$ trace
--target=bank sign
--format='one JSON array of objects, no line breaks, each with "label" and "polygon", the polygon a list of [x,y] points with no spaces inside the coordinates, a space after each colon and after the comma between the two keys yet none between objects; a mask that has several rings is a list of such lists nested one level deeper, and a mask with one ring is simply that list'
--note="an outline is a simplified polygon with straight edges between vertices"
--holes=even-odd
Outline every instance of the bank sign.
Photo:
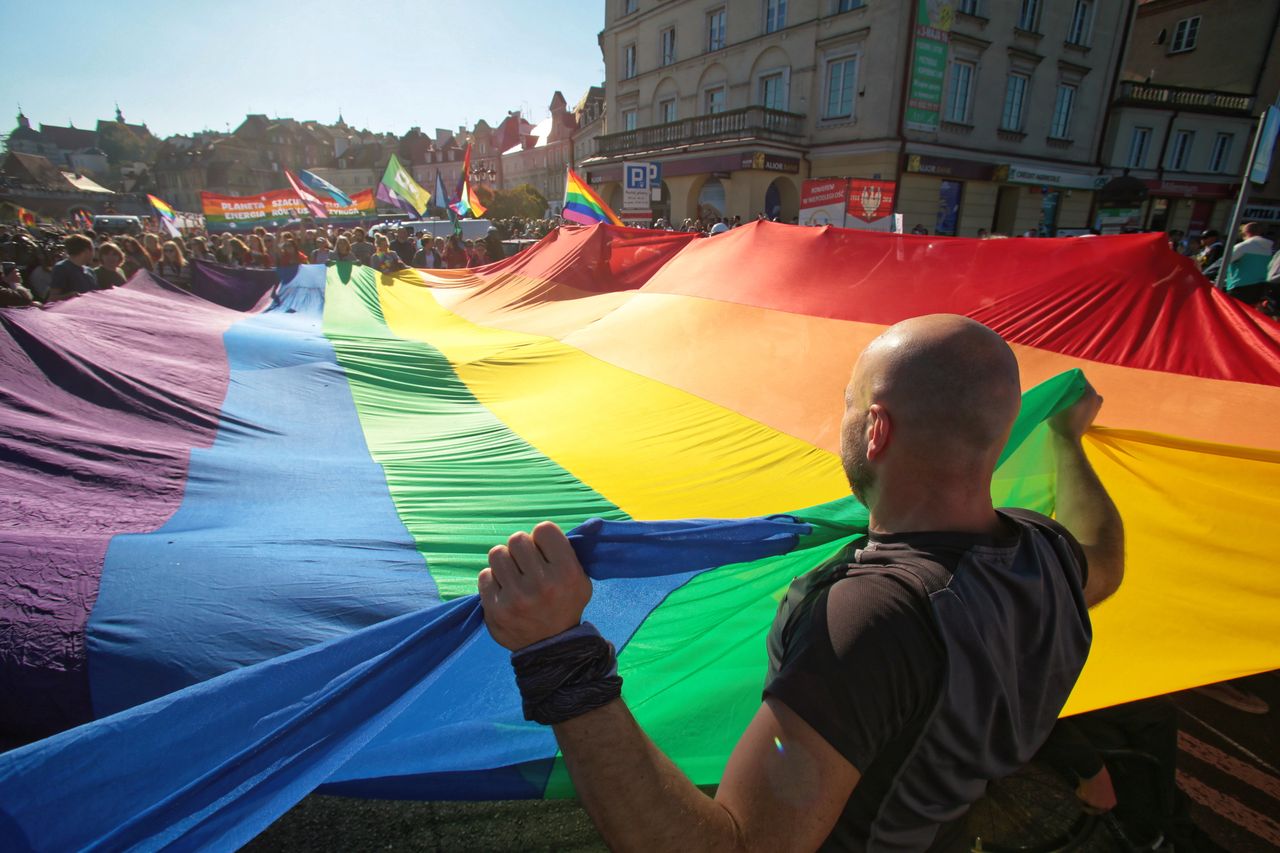
[{"label": "bank sign", "polygon": [[943,94],[949,44],[949,34],[955,14],[953,0],[919,0],[913,42],[913,54],[907,106],[904,118],[905,126],[909,129],[932,132],[938,129],[943,100]]}]

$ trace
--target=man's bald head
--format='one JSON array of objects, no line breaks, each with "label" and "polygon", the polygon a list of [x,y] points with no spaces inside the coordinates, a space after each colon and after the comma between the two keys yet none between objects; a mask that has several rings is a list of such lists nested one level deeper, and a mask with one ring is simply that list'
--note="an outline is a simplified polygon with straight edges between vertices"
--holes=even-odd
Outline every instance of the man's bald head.
[{"label": "man's bald head", "polygon": [[[939,314],[913,318],[892,326],[872,342],[859,359],[850,384],[846,429],[873,406],[889,424],[895,448],[934,470],[989,472],[1005,443],[1020,406],[1020,384],[1017,362],[1009,346],[992,330],[963,316]],[[865,448],[854,435],[848,436],[842,453],[851,480],[867,477]]]}]

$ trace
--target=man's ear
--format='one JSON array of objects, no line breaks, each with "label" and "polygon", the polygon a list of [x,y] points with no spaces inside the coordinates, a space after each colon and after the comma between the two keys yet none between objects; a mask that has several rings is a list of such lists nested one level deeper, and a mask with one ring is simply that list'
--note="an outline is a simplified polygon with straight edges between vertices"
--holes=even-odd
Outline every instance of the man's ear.
[{"label": "man's ear", "polygon": [[869,407],[866,427],[868,431],[866,449],[866,453],[868,461],[874,461],[883,456],[889,445],[892,430],[888,411],[881,403],[874,403]]}]

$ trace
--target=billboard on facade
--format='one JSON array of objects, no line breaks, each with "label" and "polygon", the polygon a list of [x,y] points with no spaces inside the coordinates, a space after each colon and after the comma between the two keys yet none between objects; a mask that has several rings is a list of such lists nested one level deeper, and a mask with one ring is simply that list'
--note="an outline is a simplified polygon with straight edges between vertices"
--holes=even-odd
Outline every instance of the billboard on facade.
[{"label": "billboard on facade", "polygon": [[904,122],[908,129],[932,132],[937,130],[942,109],[949,43],[949,34],[955,14],[952,0],[919,0],[914,31],[911,72]]},{"label": "billboard on facade", "polygon": [[842,228],[846,221],[846,208],[849,190],[849,178],[821,178],[805,180],[802,186],[799,221],[801,225],[812,226],[834,225]]},{"label": "billboard on facade", "polygon": [[845,227],[865,230],[894,231],[894,215],[896,185],[894,181],[854,178],[849,181],[846,209]]}]

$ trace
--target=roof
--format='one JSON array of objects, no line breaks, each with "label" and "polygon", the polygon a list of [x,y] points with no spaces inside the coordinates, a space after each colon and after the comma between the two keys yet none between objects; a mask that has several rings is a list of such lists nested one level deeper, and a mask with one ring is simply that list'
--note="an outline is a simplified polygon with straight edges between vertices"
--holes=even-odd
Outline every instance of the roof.
[{"label": "roof", "polygon": [[88,148],[97,147],[97,131],[41,124],[41,133],[45,140],[55,145],[60,149],[68,151],[75,151]]},{"label": "roof", "polygon": [[549,116],[533,127],[530,133],[525,139],[526,143],[532,138],[532,144],[517,144],[508,149],[504,154],[513,154],[531,148],[538,148],[546,146],[553,127],[553,118]]},{"label": "roof", "polygon": [[2,170],[7,174],[16,177],[27,178],[46,188],[66,190],[71,188],[60,170],[49,160],[45,157],[9,151]]},{"label": "roof", "polygon": [[74,188],[81,191],[113,194],[113,191],[98,184],[87,176],[81,175],[77,176],[75,173],[62,171],[61,174]]}]

